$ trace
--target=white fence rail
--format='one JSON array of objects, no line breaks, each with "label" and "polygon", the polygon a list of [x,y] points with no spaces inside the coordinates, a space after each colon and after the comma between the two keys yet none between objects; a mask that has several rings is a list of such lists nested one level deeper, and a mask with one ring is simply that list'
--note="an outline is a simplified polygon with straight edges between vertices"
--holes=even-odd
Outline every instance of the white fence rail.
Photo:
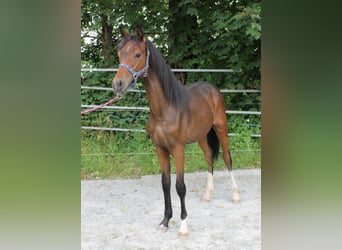
[{"label": "white fence rail", "polygon": [[[201,72],[205,73],[207,72],[216,73],[214,72],[221,73],[229,73],[238,72],[232,69],[171,69],[171,71],[176,72]],[[118,71],[118,68],[94,68],[90,67],[88,68],[81,68],[81,72],[114,72]]]},{"label": "white fence rail", "polygon": [[[235,90],[223,89],[222,88],[221,93],[259,93],[262,91],[258,90]],[[105,87],[101,87],[85,86],[81,86],[81,89],[85,89],[100,90],[113,91],[113,89],[111,88]],[[133,92],[140,92],[145,93],[145,90],[129,89],[128,90],[128,91]]]},{"label": "white fence rail", "polygon": [[[148,107],[131,107],[111,106],[105,106],[104,109],[122,110],[137,111],[149,111]],[[223,93],[260,93],[260,91],[258,90],[234,90],[222,89],[224,90],[219,90]],[[241,111],[227,110],[226,113],[229,114],[244,114],[257,115],[261,115],[261,111]],[[106,91],[113,91],[113,89],[112,88],[104,87],[82,86],[81,85],[81,89],[101,90]],[[91,108],[96,107],[96,105],[81,105],[81,108]],[[144,93],[146,91],[144,90],[129,89],[128,91],[133,92],[140,92]]]},{"label": "white fence rail", "polygon": [[[120,106],[105,106],[101,108],[104,109],[120,110],[129,111],[149,111],[149,108],[147,107],[138,107]],[[242,111],[226,110],[226,113],[229,114],[244,114],[257,115],[261,115],[261,112],[259,111]],[[98,105],[81,105],[81,108],[93,108],[97,106]]]},{"label": "white fence rail", "polygon": [[[144,129],[131,129],[117,128],[101,127],[85,126],[81,126],[81,129],[90,130],[94,130],[109,131],[113,131],[130,132],[141,132],[146,133],[146,130]],[[249,136],[254,137],[261,137],[261,135],[259,134],[252,134]],[[228,136],[237,136],[240,134],[232,133],[228,133]]]},{"label": "white fence rail", "polygon": [[[117,128],[101,127],[85,126],[81,126],[81,129],[92,130],[118,131],[129,132],[147,132],[143,129],[135,129]],[[230,69],[170,69],[174,72],[206,72],[211,73],[209,72],[231,73],[237,71]],[[136,111],[149,112],[149,107],[130,107],[118,106],[112,105],[114,106],[107,106],[103,107],[104,110],[129,111]],[[91,68],[81,68],[81,72],[115,72],[119,69],[115,68],[95,68],[89,67]],[[250,111],[230,110],[226,110],[227,115],[228,114],[255,115],[261,115],[261,111]],[[222,89],[220,93],[261,93],[261,91],[252,89],[242,90]],[[86,86],[82,85],[81,89],[95,90],[106,91],[113,91],[113,89],[108,87],[104,87]],[[81,108],[92,108],[97,106],[95,105],[87,105],[81,104]],[[137,92],[144,93],[146,90],[129,89],[128,91],[133,92]],[[261,137],[261,134],[251,134],[251,137]],[[238,134],[233,133],[229,133],[228,136],[235,136]]]}]

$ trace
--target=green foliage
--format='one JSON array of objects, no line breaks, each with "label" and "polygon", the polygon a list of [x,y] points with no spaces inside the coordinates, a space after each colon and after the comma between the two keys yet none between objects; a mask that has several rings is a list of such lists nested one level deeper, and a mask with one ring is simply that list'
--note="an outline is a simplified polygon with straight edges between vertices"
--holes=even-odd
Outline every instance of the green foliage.
[{"label": "green foliage", "polygon": [[[128,132],[114,133],[106,131],[82,131],[81,136],[81,170],[82,178],[86,179],[101,178],[136,178],[143,175],[160,173],[158,159],[156,155],[155,148],[150,138],[144,133],[136,133]],[[239,126],[235,122],[231,126],[231,133],[239,133],[229,138],[230,142],[230,148],[233,161],[233,168],[243,168],[260,167],[261,162],[260,155],[260,138],[251,138],[250,134],[261,128],[253,128],[246,126]],[[207,167],[202,153],[198,145],[195,143],[186,146],[185,168],[185,172],[206,171]],[[221,170],[226,169],[220,152],[219,160],[215,163],[214,170]],[[172,159],[172,173],[176,172]]]},{"label": "green foliage", "polygon": [[[201,80],[207,81],[222,89],[260,89],[261,9],[260,1],[233,0],[225,1],[176,0],[142,1],[134,0],[130,1],[122,0],[82,0],[81,13],[81,67],[106,68],[116,68],[119,62],[115,50],[119,37],[118,29],[121,24],[132,33],[136,24],[141,25],[145,33],[161,52],[166,60],[172,67],[197,69],[204,68],[234,69],[235,73],[180,73],[176,74],[182,83],[186,85]],[[159,169],[156,158],[153,152],[154,148],[144,133],[106,132],[82,131],[82,150],[94,152],[108,152],[109,156],[82,156],[82,170],[86,176],[132,176],[155,172]],[[148,114],[144,111],[116,111],[104,110],[100,112],[94,112],[81,117],[81,125],[86,126],[96,126],[144,129]],[[240,134],[231,138],[232,148],[241,149],[261,148],[259,139],[253,139],[248,135],[252,133],[260,134],[260,116],[249,115],[231,115],[229,119],[230,133]],[[224,93],[227,110],[260,110],[261,97],[259,93]],[[109,87],[114,76],[114,72],[81,72],[81,85]],[[81,104],[101,104],[113,97],[113,92],[99,91],[81,89]],[[102,22],[105,15],[107,26],[113,29],[113,36],[112,40],[113,52],[109,59],[105,61],[102,40],[103,31]],[[123,106],[147,106],[146,94],[130,92],[122,99],[118,105]],[[257,165],[260,157],[259,151],[255,154],[235,151],[239,166]],[[187,158],[188,165],[201,166],[190,170],[206,169],[201,154],[196,153]],[[151,152],[151,156],[138,155],[132,156],[122,155],[130,152]],[[117,167],[122,165],[129,167],[116,171]],[[143,89],[142,84],[138,82],[138,88]],[[257,126],[250,126],[240,124],[257,124]],[[146,165],[141,168],[137,163]],[[192,150],[197,145],[188,147]]]},{"label": "green foliage", "polygon": [[[147,35],[163,54],[166,61],[179,68],[228,68],[236,70],[236,73],[216,74],[205,74],[181,73],[183,83],[188,84],[200,80],[205,80],[210,82],[222,89],[260,89],[261,5],[260,1],[210,1],[188,0],[177,1],[173,0],[165,1],[126,1],[120,0],[114,1],[96,0],[98,1],[82,0],[82,28],[81,53],[82,65],[91,65],[95,67],[117,67],[118,59],[115,52],[110,65],[104,65],[101,44],[101,15],[108,15],[108,24],[113,26],[113,47],[118,39],[118,25],[123,25],[132,32],[135,25],[140,24]],[[97,77],[84,74],[82,80],[84,84],[96,82]],[[237,96],[231,101],[236,102],[244,102],[244,97]],[[107,78],[105,83],[108,87],[114,74]],[[91,35],[92,43],[86,43],[85,39],[89,40]],[[101,76],[98,82],[99,86],[102,81]]]},{"label": "green foliage", "polygon": [[[82,0],[82,62],[90,63],[95,67],[99,67],[103,58],[101,50],[101,15],[108,14],[108,23],[113,26],[114,33],[113,42],[114,46],[118,38],[118,25],[123,25],[132,31],[136,24],[140,24],[148,36],[164,55],[165,59],[172,65],[182,68],[229,68],[234,69],[239,73],[233,74],[208,75],[207,79],[220,88],[247,88],[260,89],[260,67],[261,5],[260,1],[223,1],[217,2],[193,0],[170,1],[126,1],[120,0],[114,1],[96,0],[98,1]],[[90,31],[94,31],[93,44],[86,44],[84,39],[90,36]],[[188,84],[198,79],[186,75],[184,84]],[[111,67],[117,66],[118,60],[114,52]]]}]

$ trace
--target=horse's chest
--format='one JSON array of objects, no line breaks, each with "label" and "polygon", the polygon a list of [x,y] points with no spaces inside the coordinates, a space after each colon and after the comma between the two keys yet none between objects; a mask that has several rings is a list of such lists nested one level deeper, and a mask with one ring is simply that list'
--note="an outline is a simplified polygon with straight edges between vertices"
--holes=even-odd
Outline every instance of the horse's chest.
[{"label": "horse's chest", "polygon": [[167,147],[165,148],[172,146],[175,142],[175,138],[178,136],[175,134],[175,130],[176,126],[173,124],[169,124],[164,121],[160,121],[158,122],[152,119],[149,119],[146,125],[146,129],[153,142],[158,146],[163,147]]}]

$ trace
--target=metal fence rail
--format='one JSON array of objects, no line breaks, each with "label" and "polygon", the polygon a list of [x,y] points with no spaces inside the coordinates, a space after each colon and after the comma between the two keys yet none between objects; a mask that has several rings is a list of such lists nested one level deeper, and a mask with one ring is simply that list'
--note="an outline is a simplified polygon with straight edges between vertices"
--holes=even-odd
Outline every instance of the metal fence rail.
[{"label": "metal fence rail", "polygon": [[[258,90],[254,90],[252,89],[246,90],[235,90],[227,89],[223,89],[222,88],[221,93],[259,93],[262,91]],[[101,90],[109,91],[113,91],[113,89],[112,88],[104,87],[85,86],[83,86],[85,85],[81,86],[81,89]],[[130,92],[138,92],[145,93],[145,90],[142,90],[134,89],[131,88],[127,90]]]},{"label": "metal fence rail", "polygon": [[[104,109],[118,110],[131,111],[149,111],[149,108],[147,107],[138,107],[120,106],[105,106],[101,108]],[[244,114],[257,115],[261,115],[261,112],[259,111],[242,111],[226,110],[226,113],[229,114]],[[96,107],[96,105],[81,105],[81,108],[92,108]]]},{"label": "metal fence rail", "polygon": [[[85,156],[113,156],[124,155],[128,156],[129,155],[154,155],[157,153],[153,152],[134,152],[116,153],[116,151],[114,155],[114,153],[83,153],[80,155]],[[231,154],[233,152],[259,152],[262,150],[260,149],[230,149]],[[201,151],[186,151],[186,154],[203,154],[203,152]],[[221,149],[220,152],[222,152]]]},{"label": "metal fence rail", "polygon": [[[209,72],[228,73],[238,72],[238,71],[231,69],[171,69],[171,71],[176,72],[204,72],[202,73]],[[90,67],[88,68],[81,68],[81,72],[114,72],[118,71],[118,68],[94,68]]]},{"label": "metal fence rail", "polygon": [[[81,129],[90,130],[120,131],[127,132],[146,132],[146,129],[133,129],[119,128],[99,127],[85,126],[81,126]],[[213,72],[228,73],[239,72],[232,69],[170,69],[174,72],[209,72],[207,73]],[[107,106],[103,107],[104,110],[109,111],[113,110],[120,111],[136,111],[149,112],[149,107],[137,107],[117,106],[113,106]],[[81,72],[115,72],[119,69],[115,68],[92,68],[91,66],[88,68],[81,68]],[[261,90],[250,89],[242,90],[224,89],[219,90],[223,93],[261,93]],[[261,115],[261,111],[252,111],[230,110],[226,110],[226,114],[256,115]],[[113,89],[108,87],[103,87],[89,86],[81,85],[81,89],[95,90],[106,91],[113,91]],[[129,92],[145,93],[145,90],[133,89],[128,89]],[[95,105],[87,105],[81,104],[81,108],[92,108],[97,106]],[[261,134],[251,134],[250,137],[261,137]],[[228,136],[237,136],[238,134],[233,133],[229,133]]]},{"label": "metal fence rail", "polygon": [[[81,126],[81,129],[90,130],[94,130],[109,131],[113,131],[130,132],[141,132],[146,133],[146,130],[144,129],[129,129],[117,128],[101,127],[85,126]],[[239,136],[239,134],[233,133],[228,133],[228,136]],[[259,134],[252,134],[249,136],[254,137],[261,137],[261,135]]]}]

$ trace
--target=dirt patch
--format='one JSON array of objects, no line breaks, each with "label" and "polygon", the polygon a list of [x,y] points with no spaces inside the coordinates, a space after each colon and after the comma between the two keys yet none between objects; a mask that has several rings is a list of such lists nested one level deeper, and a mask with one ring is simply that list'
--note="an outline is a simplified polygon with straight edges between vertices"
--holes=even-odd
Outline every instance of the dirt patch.
[{"label": "dirt patch", "polygon": [[261,249],[261,169],[251,169],[247,170],[235,170],[234,175],[238,186],[241,199],[241,203],[236,205],[231,202],[232,193],[228,171],[220,171],[214,172],[214,190],[211,202],[204,202],[200,199],[205,190],[207,172],[185,174],[185,182],[187,187],[186,204],[188,215],[189,237],[181,238],[177,235],[180,224],[180,202],[175,189],[175,175],[172,175],[172,183],[171,190],[173,217],[170,221],[168,231],[164,234],[158,229],[159,223],[163,217],[164,205],[163,194],[161,186],[161,179],[160,175],[147,176],[133,180],[87,180],[81,182],[81,245],[83,250],[136,249],[205,249],[255,250]]}]

